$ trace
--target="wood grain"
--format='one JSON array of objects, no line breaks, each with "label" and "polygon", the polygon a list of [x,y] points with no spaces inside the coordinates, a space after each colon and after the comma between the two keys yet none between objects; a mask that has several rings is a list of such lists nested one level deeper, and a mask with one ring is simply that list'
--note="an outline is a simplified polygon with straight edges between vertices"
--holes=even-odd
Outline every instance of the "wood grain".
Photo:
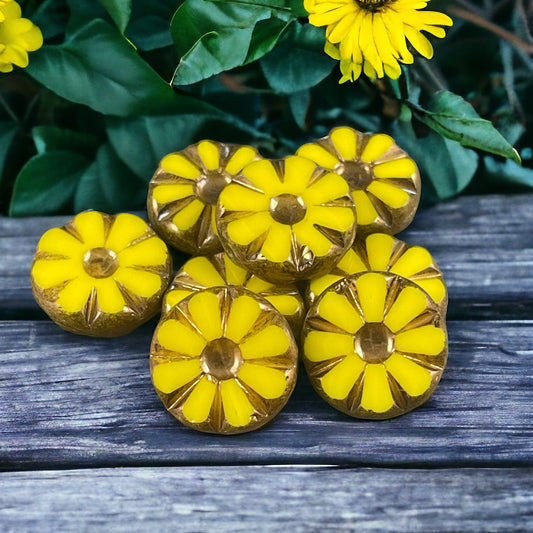
[{"label": "wood grain", "polygon": [[115,465],[268,464],[347,464],[367,466],[401,465],[437,467],[459,465],[533,465],[533,427],[531,423],[531,407],[533,403],[533,321],[493,322],[462,321],[449,323],[450,354],[448,367],[432,399],[416,411],[389,421],[363,421],[349,418],[330,407],[314,393],[302,371],[295,393],[280,416],[262,430],[233,437],[201,434],[184,427],[165,411],[152,388],[148,368],[148,353],[153,324],[120,339],[94,339],[68,334],[49,322],[22,322],[0,322],[0,336],[3,354],[0,363],[0,466],[3,470]]},{"label": "wood grain", "polygon": [[354,531],[427,533],[462,532],[524,532],[533,530],[533,510],[532,469],[463,469],[433,470],[321,468],[247,467],[127,468],[63,471],[4,473],[0,495],[0,521],[4,531],[54,533],[59,531],[168,532],[187,532],[210,531],[238,533],[284,531],[297,533]]},{"label": "wood grain", "polygon": [[[398,236],[408,242],[428,248],[443,271],[450,293],[449,318],[465,319],[501,317],[512,318],[527,318],[533,316],[533,209],[533,193],[513,196],[479,196],[463,197],[419,212],[411,226]],[[0,218],[0,319],[40,319],[45,317],[33,300],[29,282],[29,269],[39,237],[46,229],[64,224],[70,217],[46,217],[22,219]],[[177,265],[181,264],[185,257],[181,255],[177,260]]]}]

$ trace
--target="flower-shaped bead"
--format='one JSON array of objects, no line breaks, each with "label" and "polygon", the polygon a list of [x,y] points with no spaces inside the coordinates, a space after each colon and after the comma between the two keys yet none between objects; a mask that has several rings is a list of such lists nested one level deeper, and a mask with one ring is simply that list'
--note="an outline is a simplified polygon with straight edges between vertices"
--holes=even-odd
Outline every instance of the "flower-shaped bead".
[{"label": "flower-shaped bead", "polygon": [[303,359],[312,384],[320,395],[334,407],[354,417],[384,419],[400,415],[419,406],[429,398],[438,384],[447,361],[447,337],[445,321],[435,303],[421,288],[410,281],[397,275],[384,273],[361,273],[343,279],[332,286],[321,295],[309,311],[303,329]]},{"label": "flower-shaped bead", "polygon": [[124,213],[113,216],[94,211],[87,211],[78,215],[64,226],[50,229],[40,239],[31,271],[32,288],[37,302],[54,321],[68,331],[91,336],[118,336],[127,333],[159,312],[162,296],[169,282],[172,271],[171,259],[166,245],[142,219],[134,215]]},{"label": "flower-shaped bead", "polygon": [[24,68],[28,66],[29,61],[28,52],[34,51],[40,48],[43,43],[43,38],[40,29],[29,20],[21,17],[21,9],[18,3],[12,0],[8,2],[4,0],[0,2],[0,72],[11,72],[14,65]]},{"label": "flower-shaped bead", "polygon": [[150,365],[153,384],[165,407],[184,424],[200,431],[228,434],[248,432],[262,426],[274,417],[286,403],[295,386],[297,371],[297,347],[286,320],[264,299],[241,287],[233,286],[206,289],[192,294],[173,307],[161,320],[154,334],[151,350]]},{"label": "flower-shaped bead", "polygon": [[347,180],[357,211],[358,237],[372,233],[381,232],[393,235],[405,229],[413,219],[420,200],[420,176],[416,164],[405,152],[398,147],[390,136],[383,134],[365,134],[348,127],[335,128],[326,136],[312,143],[306,144],[298,149],[297,154],[310,159],[323,167],[341,175]]},{"label": "flower-shaped bead", "polygon": [[200,256],[191,258],[180,268],[163,299],[163,314],[168,313],[172,307],[192,293],[211,287],[233,285],[242,286],[268,300],[287,320],[295,335],[299,335],[305,312],[304,303],[296,286],[292,284],[273,284],[259,278],[233,262],[226,253],[221,252],[212,256]]},{"label": "flower-shaped bead", "polygon": [[443,279],[442,273],[429,252],[423,247],[410,245],[388,234],[376,233],[370,235],[364,239],[356,239],[354,244],[328,274],[314,279],[310,281],[306,293],[307,304],[311,305],[321,293],[334,283],[349,275],[367,271],[379,271],[393,273],[409,279],[425,290],[428,294],[437,304],[443,316],[446,314],[448,299],[446,286]]},{"label": "flower-shaped bead", "polygon": [[356,222],[354,206],[350,197],[347,183],[337,174],[324,170],[308,159],[295,156],[290,156],[282,160],[261,160],[250,163],[221,194],[219,198],[217,225],[222,242],[226,251],[234,261],[260,277],[273,282],[290,281],[318,276],[329,271],[350,246],[355,236]]},{"label": "flower-shaped bead", "polygon": [[180,152],[168,154],[162,160],[149,185],[147,205],[149,219],[152,225],[165,241],[180,250],[195,255],[207,255],[219,252],[222,248],[217,233],[215,221],[215,207],[220,193],[242,169],[245,165],[260,157],[256,148],[248,146],[231,145],[205,140],[188,147]]}]

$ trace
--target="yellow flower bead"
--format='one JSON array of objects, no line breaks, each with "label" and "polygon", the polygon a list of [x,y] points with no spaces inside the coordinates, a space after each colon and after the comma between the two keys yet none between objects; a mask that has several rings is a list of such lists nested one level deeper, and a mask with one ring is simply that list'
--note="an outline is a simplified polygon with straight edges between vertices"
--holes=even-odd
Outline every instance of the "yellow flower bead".
[{"label": "yellow flower bead", "polygon": [[193,255],[208,255],[222,251],[215,222],[215,207],[220,193],[247,164],[260,157],[256,148],[248,146],[231,145],[205,140],[188,147],[180,152],[168,154],[162,160],[149,185],[147,205],[149,219],[152,225],[165,241],[178,249]]},{"label": "yellow flower bead", "polygon": [[447,290],[441,271],[428,251],[424,247],[410,245],[392,236],[381,233],[374,233],[363,239],[356,239],[355,243],[328,274],[310,281],[306,293],[306,301],[310,306],[321,293],[334,283],[349,275],[367,271],[377,271],[388,272],[402,276],[412,281],[426,291],[439,307],[440,312],[445,316],[447,308],[448,299]]},{"label": "yellow flower bead", "polygon": [[156,392],[169,412],[184,424],[200,431],[227,434],[243,433],[259,428],[273,418],[286,403],[294,388],[297,374],[297,347],[286,320],[264,299],[241,287],[233,286],[212,288],[195,292],[172,307],[159,323],[153,337],[150,359],[151,376]]},{"label": "yellow flower bead", "polygon": [[323,169],[306,158],[290,156],[282,160],[271,161],[265,159],[253,162],[244,168],[241,174],[220,194],[218,206],[217,227],[226,252],[234,261],[262,278],[274,282],[293,281],[299,279],[307,279],[326,273],[350,246],[355,236],[356,226],[355,212],[346,181],[336,174]]},{"label": "yellow flower bead", "polygon": [[299,335],[305,312],[305,305],[296,286],[292,284],[273,284],[259,278],[236,264],[224,252],[210,256],[200,256],[192,258],[180,268],[163,299],[162,313],[167,314],[171,308],[192,293],[211,287],[234,285],[241,286],[261,296],[270,302],[286,319],[295,335]]},{"label": "yellow flower bead", "polygon": [[169,282],[172,271],[171,259],[166,245],[143,220],[135,215],[124,213],[113,216],[94,211],[87,211],[78,215],[64,226],[50,229],[40,239],[31,270],[32,287],[36,301],[55,322],[68,331],[89,336],[113,337],[125,334],[154,316],[159,310],[162,296]]},{"label": "yellow flower bead", "polygon": [[331,405],[341,411],[357,418],[385,419],[401,415],[421,405],[432,395],[441,377],[447,361],[447,336],[445,319],[432,299],[416,284],[395,274],[364,272],[343,279],[326,290],[309,310],[303,329],[303,360],[312,384],[319,394]]},{"label": "yellow flower bead", "polygon": [[298,149],[297,154],[310,159],[319,165],[340,175],[347,181],[356,207],[359,238],[370,233],[382,232],[394,235],[407,227],[414,217],[420,200],[420,176],[416,164],[405,152],[398,147],[390,136],[383,134],[365,134],[348,127],[335,128],[326,136],[312,143],[306,144]]},{"label": "yellow flower bead", "polygon": [[21,17],[21,9],[17,2],[12,1],[0,0],[0,72],[6,73],[12,71],[14,65],[24,68],[29,64],[28,52],[34,51],[40,48],[43,43],[43,38],[40,29],[29,20]]}]

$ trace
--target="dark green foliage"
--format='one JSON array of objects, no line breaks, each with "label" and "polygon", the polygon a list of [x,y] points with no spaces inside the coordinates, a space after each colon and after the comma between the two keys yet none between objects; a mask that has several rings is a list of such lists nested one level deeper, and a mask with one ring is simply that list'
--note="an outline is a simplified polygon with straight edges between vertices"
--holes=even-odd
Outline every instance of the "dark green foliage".
[{"label": "dark green foliage", "polygon": [[[397,81],[362,79],[340,86],[338,63],[323,52],[324,30],[308,25],[302,0],[156,0],[147,3],[128,0],[29,0],[20,2],[25,16],[40,26],[46,40],[42,49],[30,54],[30,67],[0,76],[0,210],[15,215],[66,213],[92,208],[112,212],[143,208],[147,184],[162,156],[204,138],[257,145],[265,156],[279,157],[294,152],[299,145],[326,134],[333,126],[348,125],[364,131],[389,132],[416,160],[422,172],[425,201],[438,202],[464,192],[518,191],[533,187],[531,120],[533,116],[533,43],[528,24],[532,14],[519,2],[452,2],[432,0],[430,8],[450,13],[455,21],[445,40],[434,40],[435,58],[429,62],[419,57]],[[456,8],[467,5],[469,21],[457,16]],[[485,29],[479,20],[489,20],[494,25]]]}]

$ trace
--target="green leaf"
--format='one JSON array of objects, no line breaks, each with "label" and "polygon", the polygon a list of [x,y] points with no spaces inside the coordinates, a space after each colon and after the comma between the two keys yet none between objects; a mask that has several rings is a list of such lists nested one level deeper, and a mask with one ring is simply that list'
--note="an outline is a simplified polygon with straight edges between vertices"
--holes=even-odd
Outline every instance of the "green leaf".
[{"label": "green leaf", "polygon": [[133,41],[141,50],[152,50],[169,46],[174,43],[170,34],[170,22],[179,2],[175,0],[160,0],[156,2],[133,2],[132,7],[132,15],[126,33],[127,37]]},{"label": "green leaf", "polygon": [[56,150],[32,157],[21,170],[16,180],[9,212],[10,216],[20,216],[49,215],[72,210],[71,202],[79,180],[90,161],[82,155],[66,151]]},{"label": "green leaf", "polygon": [[132,7],[132,0],[98,0],[105,8],[115,23],[120,32],[124,33],[130,19]]},{"label": "green leaf", "polygon": [[310,25],[301,25],[295,22],[287,34],[269,54],[262,58],[260,63],[268,83],[275,91],[285,94],[290,94],[308,89],[315,86],[329,75],[335,65],[335,61],[323,52],[324,40],[323,31]]},{"label": "green leaf", "polygon": [[159,109],[174,99],[174,94],[170,86],[144,61],[138,56],[133,47],[118,31],[104,21],[98,19],[93,21],[74,35],[64,44],[56,46],[45,46],[32,54],[32,62],[26,70],[30,75],[57,94],[70,101],[86,105],[99,112],[112,115],[127,116],[153,111]]},{"label": "green leaf", "polygon": [[295,93],[289,96],[289,105],[294,119],[296,123],[302,130],[306,130],[306,120],[311,98],[310,92],[307,90]]},{"label": "green leaf", "polygon": [[32,129],[31,134],[38,154],[42,154],[54,150],[63,150],[77,152],[92,158],[100,142],[98,138],[89,134],[61,128],[54,126],[37,126]]},{"label": "green leaf", "polygon": [[522,162],[518,153],[496,129],[491,122],[480,117],[472,106],[460,96],[447,91],[439,91],[433,95],[429,102],[427,110],[417,106],[412,106],[416,117],[442,136],[458,142],[464,146],[476,148],[511,159],[518,163]]},{"label": "green leaf", "polygon": [[145,206],[147,191],[147,185],[129,170],[118,157],[112,147],[107,142],[99,150],[95,161],[85,170],[80,179],[74,196],[74,208],[76,213],[87,209],[94,209],[109,213],[116,213],[122,211],[139,209]]},{"label": "green leaf", "polygon": [[1,182],[2,175],[7,158],[13,141],[18,131],[19,127],[18,123],[12,122],[0,122],[0,180]]},{"label": "green leaf", "polygon": [[46,0],[41,3],[35,12],[31,16],[32,22],[39,27],[45,40],[55,37],[64,33],[68,21],[67,8],[65,0]]},{"label": "green leaf", "polygon": [[[297,17],[304,17],[308,14],[303,5],[303,0],[231,0],[232,3],[252,5],[262,7],[267,7],[271,9],[288,12],[292,12]],[[228,0],[209,0],[216,2],[223,2],[228,3]]]},{"label": "green leaf", "polygon": [[487,177],[491,182],[498,185],[515,186],[533,188],[533,169],[521,166],[511,160],[503,161],[497,161],[493,158],[488,156],[484,158],[484,164]]},{"label": "green leaf", "polygon": [[422,191],[424,199],[433,202],[449,199],[457,195],[469,185],[478,167],[479,159],[478,154],[472,150],[462,147],[459,143],[450,140],[431,131],[428,136],[417,138],[410,122],[404,122],[396,121],[391,128],[391,134],[396,140],[399,146],[403,149],[414,159],[418,166],[422,177]]},{"label": "green leaf", "polygon": [[232,2],[218,3],[205,0],[188,0],[176,11],[171,24],[171,33],[179,53],[182,57],[171,82],[175,85],[188,85],[245,64],[260,57],[271,49],[289,21],[276,19],[269,8],[237,4]]}]

